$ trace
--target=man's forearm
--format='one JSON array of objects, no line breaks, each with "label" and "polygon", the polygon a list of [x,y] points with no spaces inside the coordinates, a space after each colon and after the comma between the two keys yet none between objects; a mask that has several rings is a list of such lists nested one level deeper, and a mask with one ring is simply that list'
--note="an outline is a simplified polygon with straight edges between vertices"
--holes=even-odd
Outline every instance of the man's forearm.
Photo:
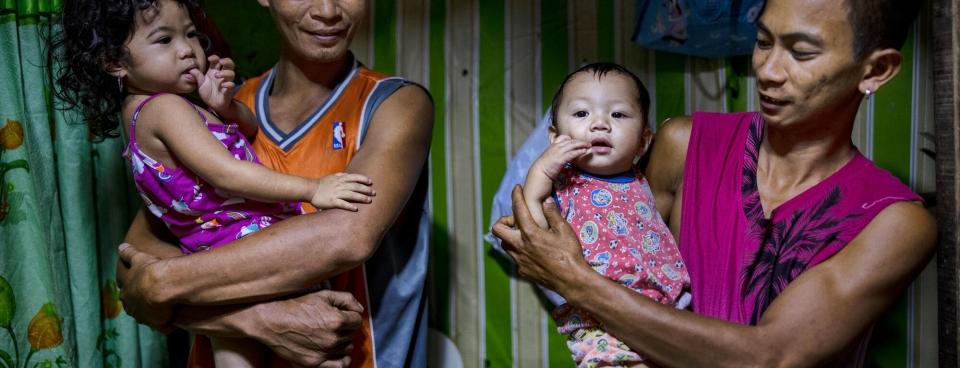
[{"label": "man's forearm", "polygon": [[351,214],[338,210],[327,210],[322,212],[299,216],[285,220],[221,248],[211,251],[159,262],[155,272],[155,295],[159,302],[196,305],[219,305],[261,301],[312,288],[324,280],[358,266],[369,254],[362,249],[368,249],[371,254],[386,229],[369,229],[365,234],[349,230],[349,225],[336,229],[329,225],[349,222],[330,214],[344,212],[341,216]]},{"label": "man's forearm", "polygon": [[251,305],[207,306],[194,306],[186,305],[179,307],[173,324],[178,327],[193,333],[217,337],[250,337],[248,328],[258,316]]},{"label": "man's forearm", "polygon": [[585,310],[601,321],[604,329],[644,356],[661,366],[694,367],[739,367],[762,366],[766,359],[758,340],[753,338],[757,331],[755,327],[744,326],[703,317],[687,311],[678,310],[670,306],[660,304],[641,294],[608,280],[601,275],[588,269],[591,274],[584,273],[577,286],[561,293],[572,304]]}]

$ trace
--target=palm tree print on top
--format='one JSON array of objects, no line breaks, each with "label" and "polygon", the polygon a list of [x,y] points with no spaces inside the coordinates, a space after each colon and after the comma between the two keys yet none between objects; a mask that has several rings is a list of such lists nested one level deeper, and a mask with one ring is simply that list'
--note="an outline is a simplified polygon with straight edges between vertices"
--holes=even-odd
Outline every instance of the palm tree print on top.
[{"label": "palm tree print on top", "polygon": [[772,302],[794,279],[811,266],[811,259],[822,249],[835,242],[847,242],[839,238],[846,229],[840,225],[847,220],[860,217],[860,212],[837,217],[834,212],[841,200],[842,192],[839,185],[833,185],[813,206],[800,208],[777,220],[764,218],[757,183],[757,167],[760,144],[762,137],[762,120],[758,114],[749,129],[744,156],[742,191],[745,216],[751,224],[750,236],[758,240],[761,245],[742,271],[741,278],[742,295],[745,301],[753,300],[749,324],[756,324]]}]

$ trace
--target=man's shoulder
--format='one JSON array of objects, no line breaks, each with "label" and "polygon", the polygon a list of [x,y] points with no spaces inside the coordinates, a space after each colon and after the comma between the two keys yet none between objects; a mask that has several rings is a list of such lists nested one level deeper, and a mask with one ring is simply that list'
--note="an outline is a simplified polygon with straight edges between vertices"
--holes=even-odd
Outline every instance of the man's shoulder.
[{"label": "man's shoulder", "polygon": [[888,205],[898,202],[918,202],[922,199],[906,184],[899,178],[889,171],[876,165],[876,163],[868,159],[861,154],[856,153],[852,162],[847,164],[840,175],[842,184],[845,188],[844,194],[862,202],[861,208],[866,209],[877,206],[877,211]]},{"label": "man's shoulder", "polygon": [[[420,105],[426,103],[432,103],[432,96],[426,88],[420,84],[400,76],[395,76],[371,69],[361,64],[357,74],[357,78],[365,79],[368,84],[372,85],[371,99],[383,101],[389,100],[396,100],[403,104],[409,104]],[[404,93],[395,93],[399,91],[404,91]],[[375,105],[379,106],[380,102]]]},{"label": "man's shoulder", "polygon": [[861,244],[860,250],[871,252],[878,252],[882,249],[886,252],[893,252],[899,262],[908,262],[910,258],[915,258],[914,263],[925,264],[936,247],[937,225],[935,218],[920,202],[900,201],[891,204],[882,209],[856,237],[850,244]]},{"label": "man's shoulder", "polygon": [[737,135],[743,128],[759,119],[759,114],[751,112],[741,113],[719,113],[697,112],[690,116],[680,116],[666,119],[662,122],[654,140],[656,144],[669,146],[674,151],[678,149],[684,151],[692,143],[691,139],[701,136],[708,136],[712,139],[717,138],[714,134]]}]

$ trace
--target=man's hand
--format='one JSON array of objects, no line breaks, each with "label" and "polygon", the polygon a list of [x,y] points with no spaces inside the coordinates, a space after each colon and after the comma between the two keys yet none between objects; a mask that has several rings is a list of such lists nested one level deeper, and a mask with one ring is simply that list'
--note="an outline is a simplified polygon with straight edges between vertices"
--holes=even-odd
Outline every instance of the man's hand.
[{"label": "man's hand", "polygon": [[173,327],[171,323],[173,305],[159,301],[155,292],[155,286],[157,281],[155,272],[157,268],[162,267],[162,260],[150,254],[141,252],[125,242],[119,246],[119,259],[129,268],[121,279],[121,297],[126,313],[141,323],[165,333],[172,331]]},{"label": "man's hand", "polygon": [[546,230],[536,224],[528,209],[520,186],[515,186],[512,193],[512,204],[514,216],[501,217],[493,226],[492,233],[502,240],[503,247],[514,260],[518,268],[518,274],[524,278],[563,294],[565,285],[564,278],[576,274],[576,270],[593,272],[583,259],[581,246],[575,233],[561,215],[555,203],[550,198],[542,208],[548,225]]},{"label": "man's hand", "polygon": [[253,306],[259,319],[247,333],[252,337],[266,345],[281,357],[296,365],[311,367],[349,367],[350,359],[349,355],[353,349],[353,337],[361,325],[363,308],[349,293],[323,290],[295,298],[260,304]]}]

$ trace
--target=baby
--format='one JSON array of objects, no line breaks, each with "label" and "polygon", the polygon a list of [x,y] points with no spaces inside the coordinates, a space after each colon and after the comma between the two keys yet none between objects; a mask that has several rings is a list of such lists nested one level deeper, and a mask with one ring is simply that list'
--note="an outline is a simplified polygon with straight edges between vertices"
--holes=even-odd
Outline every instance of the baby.
[{"label": "baby", "polygon": [[[552,124],[549,131],[550,146],[530,167],[523,190],[531,215],[540,226],[546,228],[547,223],[542,211],[542,202],[552,195],[566,220],[579,236],[585,260],[599,273],[661,303],[683,307],[690,302],[684,291],[689,285],[689,278],[674,239],[656,209],[652,193],[646,180],[635,166],[637,159],[645,153],[651,139],[646,117],[649,106],[649,95],[639,78],[622,66],[611,63],[597,63],[584,66],[567,76],[552,102]],[[569,348],[578,367],[645,367],[642,357],[602,329],[600,323],[586,313],[567,304],[561,304],[552,312],[560,333],[567,335]]]}]

